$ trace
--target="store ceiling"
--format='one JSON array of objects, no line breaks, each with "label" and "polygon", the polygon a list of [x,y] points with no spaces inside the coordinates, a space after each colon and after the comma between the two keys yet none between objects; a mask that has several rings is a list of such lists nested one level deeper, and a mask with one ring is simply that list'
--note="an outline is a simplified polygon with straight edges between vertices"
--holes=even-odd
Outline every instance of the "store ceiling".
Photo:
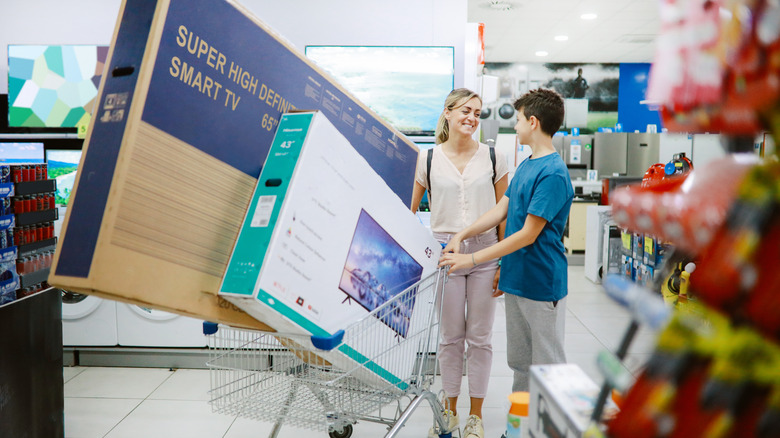
[{"label": "store ceiling", "polygon": [[[652,62],[655,50],[655,39],[659,30],[659,11],[661,0],[468,0],[468,22],[485,24],[484,38],[487,62],[591,63]],[[587,13],[596,13],[598,18],[584,21],[580,16]],[[568,35],[567,41],[555,41],[557,35]],[[542,57],[534,54],[538,51],[546,51],[549,55]]]}]

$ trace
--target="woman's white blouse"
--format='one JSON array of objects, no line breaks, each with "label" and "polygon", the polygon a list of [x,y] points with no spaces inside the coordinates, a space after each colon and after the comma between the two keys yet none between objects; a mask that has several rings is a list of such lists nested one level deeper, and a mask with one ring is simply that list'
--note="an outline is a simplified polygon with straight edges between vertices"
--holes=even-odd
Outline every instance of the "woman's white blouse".
[{"label": "woman's white blouse", "polygon": [[[496,149],[496,173],[495,180],[491,180],[493,173],[493,167],[488,146],[480,143],[477,151],[465,167],[462,175],[443,151],[441,145],[435,146],[432,159],[430,179],[432,195],[429,191],[431,217],[430,222],[432,232],[456,233],[468,226],[496,204],[494,184],[508,173],[507,162],[504,155]],[[418,159],[415,181],[428,190],[427,169],[427,150],[421,150]]]}]

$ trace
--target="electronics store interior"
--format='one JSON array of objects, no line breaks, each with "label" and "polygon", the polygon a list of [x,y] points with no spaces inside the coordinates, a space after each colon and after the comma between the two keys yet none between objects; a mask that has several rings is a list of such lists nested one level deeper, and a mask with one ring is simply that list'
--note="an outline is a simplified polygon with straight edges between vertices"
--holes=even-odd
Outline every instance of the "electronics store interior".
[{"label": "electronics store interior", "polygon": [[780,433],[780,166],[775,140],[780,133],[780,1],[772,0],[398,0],[390,2],[346,0],[45,0],[5,2],[0,22],[0,437],[55,438],[453,437],[464,438],[779,437]]}]

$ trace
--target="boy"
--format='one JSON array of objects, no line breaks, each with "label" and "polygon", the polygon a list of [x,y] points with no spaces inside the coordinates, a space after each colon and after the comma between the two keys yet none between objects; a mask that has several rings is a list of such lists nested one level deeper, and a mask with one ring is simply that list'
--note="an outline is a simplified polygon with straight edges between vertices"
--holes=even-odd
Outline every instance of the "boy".
[{"label": "boy", "polygon": [[[564,336],[568,265],[562,240],[574,193],[567,167],[552,145],[552,137],[562,124],[564,116],[564,100],[556,91],[536,88],[513,102],[517,113],[516,131],[519,143],[529,145],[533,155],[519,165],[506,193],[499,203],[469,226],[453,236],[445,248],[439,265],[450,265],[452,270],[471,267],[488,260],[502,257],[502,266],[498,288],[505,293],[508,364],[514,373],[513,392],[529,390],[529,367],[533,364],[565,363]],[[459,254],[461,241],[496,226],[505,219],[506,223],[505,239],[489,247],[472,254]]]}]

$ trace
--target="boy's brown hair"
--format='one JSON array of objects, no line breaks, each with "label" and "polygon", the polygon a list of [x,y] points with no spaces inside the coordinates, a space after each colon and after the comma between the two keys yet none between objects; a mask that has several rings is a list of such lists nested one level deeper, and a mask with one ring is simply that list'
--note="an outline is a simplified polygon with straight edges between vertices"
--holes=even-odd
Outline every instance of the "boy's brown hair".
[{"label": "boy's brown hair", "polygon": [[563,97],[553,90],[540,88],[539,89],[531,90],[520,97],[512,104],[517,111],[522,111],[526,119],[535,116],[540,122],[542,131],[552,137],[556,133],[563,123],[565,113]]}]

